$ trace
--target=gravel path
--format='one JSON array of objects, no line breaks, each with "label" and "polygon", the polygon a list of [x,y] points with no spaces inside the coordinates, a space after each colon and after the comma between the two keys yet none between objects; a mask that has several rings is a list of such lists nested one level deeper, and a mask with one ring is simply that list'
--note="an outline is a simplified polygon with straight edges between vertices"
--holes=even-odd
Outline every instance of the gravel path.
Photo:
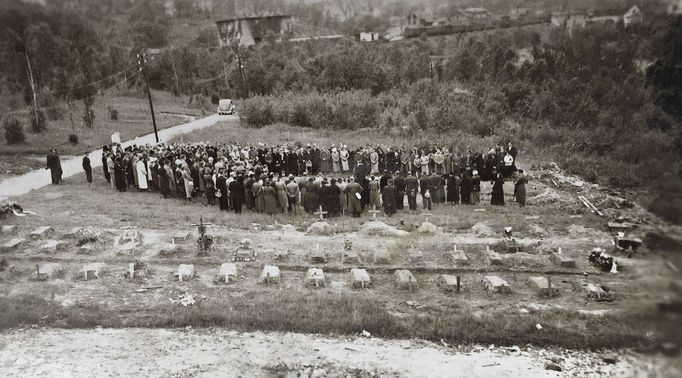
[{"label": "gravel path", "polygon": [[[33,190],[52,184],[49,171],[44,169],[38,169],[21,175],[4,180],[0,182],[0,201],[9,197],[21,195]],[[217,114],[183,124],[158,131],[160,142],[166,141],[177,135],[183,134],[215,125],[218,121],[224,121],[235,120],[236,116],[218,116]],[[82,172],[82,155],[72,158],[62,160],[63,178],[67,178],[74,175]],[[122,143],[124,148],[130,145],[137,144],[155,144],[154,134],[151,133]],[[101,149],[89,152],[89,156],[93,169],[101,166]]]}]

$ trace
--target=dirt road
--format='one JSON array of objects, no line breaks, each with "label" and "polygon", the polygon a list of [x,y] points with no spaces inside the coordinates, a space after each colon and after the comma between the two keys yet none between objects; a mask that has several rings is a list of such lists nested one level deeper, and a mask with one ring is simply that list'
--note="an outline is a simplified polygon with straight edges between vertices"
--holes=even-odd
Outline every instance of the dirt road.
[{"label": "dirt road", "polygon": [[[46,329],[16,330],[0,334],[0,369],[5,377],[175,376],[222,377],[253,376],[314,376],[318,377],[339,376],[373,376],[440,377],[456,376],[479,377],[548,377],[564,374],[583,376],[633,376],[637,374],[668,375],[660,370],[670,367],[655,358],[621,354],[617,364],[606,365],[593,353],[557,352],[535,349],[513,351],[507,348],[474,347],[467,350],[446,347],[422,341],[389,341],[370,338],[340,338],[290,333],[243,333],[221,330],[198,330],[134,329],[82,330]],[[560,373],[546,370],[544,363],[550,358],[559,359],[564,371]]]},{"label": "dirt road", "polygon": [[[0,200],[10,197],[25,194],[32,190],[40,188],[51,184],[51,180],[49,172],[43,169],[38,169],[25,174],[7,179],[0,182]],[[220,116],[214,115],[176,126],[158,131],[160,141],[163,142],[175,136],[212,126],[221,121],[236,120],[236,116]],[[62,160],[63,178],[66,178],[78,173],[82,173],[82,156]],[[155,134],[151,133],[122,143],[124,148],[130,145],[137,144],[155,144]],[[101,150],[95,150],[88,154],[93,168],[101,167]]]}]

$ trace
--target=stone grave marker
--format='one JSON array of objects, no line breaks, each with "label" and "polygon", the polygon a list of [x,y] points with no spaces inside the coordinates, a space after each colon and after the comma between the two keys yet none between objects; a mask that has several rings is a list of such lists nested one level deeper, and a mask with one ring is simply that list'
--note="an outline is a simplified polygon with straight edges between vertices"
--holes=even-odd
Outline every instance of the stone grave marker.
[{"label": "stone grave marker", "polygon": [[440,274],[437,280],[437,284],[442,290],[450,292],[454,291],[459,292],[461,288],[461,281],[459,276],[444,274]]},{"label": "stone grave marker", "polygon": [[353,264],[357,265],[362,263],[361,262],[360,256],[357,252],[353,251],[344,251],[342,257],[343,263],[348,264]]},{"label": "stone grave marker", "polygon": [[500,266],[504,264],[503,261],[502,256],[498,253],[494,251],[490,250],[489,246],[486,246],[486,252],[490,265],[496,265]]},{"label": "stone grave marker", "polygon": [[58,263],[47,263],[40,266],[36,265],[35,279],[43,281],[44,280],[60,277],[64,275],[65,271],[62,265]]},{"label": "stone grave marker", "polygon": [[266,265],[263,268],[260,278],[260,282],[268,284],[273,283],[279,283],[281,278],[280,268],[276,266]]},{"label": "stone grave marker", "polygon": [[145,262],[137,261],[134,263],[129,263],[128,267],[128,271],[123,276],[130,279],[137,278],[141,278],[146,277],[149,272],[149,264]]},{"label": "stone grave marker", "polygon": [[553,285],[551,285],[549,280],[545,277],[541,276],[536,276],[532,277],[528,277],[527,284],[536,290],[538,295],[547,297],[551,297],[558,296],[559,292],[558,288]]},{"label": "stone grave marker", "polygon": [[84,265],[82,269],[78,272],[79,277],[83,277],[85,281],[92,278],[100,278],[108,269],[107,265],[101,261],[97,263],[92,263]]},{"label": "stone grave marker", "polygon": [[17,225],[3,225],[0,229],[0,233],[5,234],[15,233]]},{"label": "stone grave marker", "polygon": [[511,289],[507,281],[503,279],[498,276],[485,276],[484,280],[485,286],[486,291],[495,293],[506,294],[511,293]]},{"label": "stone grave marker", "polygon": [[382,249],[374,252],[374,260],[375,264],[385,265],[389,265],[391,264],[391,260],[390,253],[386,250]]},{"label": "stone grave marker", "polygon": [[365,269],[355,268],[350,271],[352,287],[355,288],[365,288],[369,287],[371,283],[369,275]]},{"label": "stone grave marker", "polygon": [[319,268],[309,268],[306,274],[305,281],[306,285],[317,287],[325,287],[325,278],[323,270]]},{"label": "stone grave marker", "polygon": [[183,280],[188,279],[193,279],[195,276],[195,268],[193,264],[180,264],[174,273],[174,277],[178,277],[179,282],[183,282]]},{"label": "stone grave marker", "polygon": [[424,260],[424,255],[422,251],[413,247],[408,251],[408,260],[410,264],[422,264]]},{"label": "stone grave marker", "polygon": [[55,253],[63,243],[59,241],[55,240],[47,240],[46,242],[42,244],[37,248],[39,252],[46,253]]},{"label": "stone grave marker", "polygon": [[395,270],[394,274],[397,286],[399,289],[403,289],[412,290],[413,287],[416,287],[417,283],[416,279],[412,273],[408,270]]},{"label": "stone grave marker", "polygon": [[319,210],[313,214],[321,216],[320,217],[320,221],[323,222],[324,220],[324,215],[328,214],[328,212],[327,211],[323,211],[322,206],[319,206]]},{"label": "stone grave marker", "polygon": [[575,268],[576,266],[574,259],[562,253],[561,248],[559,248],[557,252],[552,253],[551,258],[552,261],[562,267],[569,268]]},{"label": "stone grave marker", "polygon": [[587,299],[592,299],[598,301],[612,301],[616,298],[613,292],[605,290],[602,286],[594,284],[590,282],[586,282],[581,285],[585,294]]},{"label": "stone grave marker", "polygon": [[49,226],[43,226],[34,230],[29,234],[29,238],[34,239],[41,239],[55,231]]},{"label": "stone grave marker", "polygon": [[223,281],[227,284],[236,280],[237,276],[237,268],[236,264],[232,263],[223,263],[220,267],[218,272],[218,276],[217,281]]},{"label": "stone grave marker", "polygon": [[21,238],[13,238],[7,242],[2,245],[2,249],[5,250],[10,250],[14,249],[20,245],[21,244],[25,242],[25,239]]},{"label": "stone grave marker", "polygon": [[450,259],[452,263],[458,266],[468,265],[469,264],[468,259],[463,249],[458,249],[457,245],[454,245],[453,251],[451,252],[450,253]]}]

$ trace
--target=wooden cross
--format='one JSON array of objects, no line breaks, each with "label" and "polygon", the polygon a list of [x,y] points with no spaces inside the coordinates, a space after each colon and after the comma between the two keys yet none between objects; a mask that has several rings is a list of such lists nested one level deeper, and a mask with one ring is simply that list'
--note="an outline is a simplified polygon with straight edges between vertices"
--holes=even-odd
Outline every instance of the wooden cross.
[{"label": "wooden cross", "polygon": [[318,212],[313,213],[320,216],[320,220],[323,221],[324,219],[324,215],[328,214],[328,212],[327,211],[323,211],[322,206],[319,206],[319,208]]},{"label": "wooden cross", "polygon": [[381,211],[376,209],[376,205],[373,205],[373,209],[368,211],[368,212],[372,213],[373,217],[373,221],[374,220],[378,219],[376,217],[377,213],[380,213]]},{"label": "wooden cross", "polygon": [[420,214],[420,215],[425,217],[426,218],[426,222],[429,222],[429,217],[433,215],[432,213],[427,213],[429,212],[425,213]]}]

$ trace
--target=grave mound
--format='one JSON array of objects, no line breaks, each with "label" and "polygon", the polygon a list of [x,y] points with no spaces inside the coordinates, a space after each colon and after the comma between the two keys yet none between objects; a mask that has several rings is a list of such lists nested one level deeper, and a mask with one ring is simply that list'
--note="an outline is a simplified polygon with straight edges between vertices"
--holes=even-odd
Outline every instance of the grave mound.
[{"label": "grave mound", "polygon": [[177,277],[180,282],[181,282],[185,279],[190,279],[194,278],[195,274],[195,268],[193,264],[180,264],[174,273],[174,276]]},{"label": "grave mound", "polygon": [[549,282],[546,277],[540,276],[534,277],[528,277],[527,284],[536,290],[537,294],[544,297],[549,296],[553,297],[558,295],[559,293],[558,287],[553,284],[551,288],[551,293],[550,288]]},{"label": "grave mound", "polygon": [[279,283],[281,276],[280,270],[278,266],[264,265],[260,278],[260,282],[268,284],[271,283]]},{"label": "grave mound", "polygon": [[388,225],[381,221],[376,220],[376,221],[367,222],[363,224],[360,228],[359,233],[363,235],[372,236],[391,236],[400,237],[410,235],[407,231],[397,229],[396,227]]},{"label": "grave mound", "polygon": [[461,280],[458,286],[458,281],[457,277],[453,275],[442,274],[438,277],[437,284],[442,290],[450,292],[451,291],[456,291],[459,285],[461,291]]},{"label": "grave mound", "polygon": [[399,289],[405,289],[410,290],[416,287],[417,283],[416,279],[412,273],[408,270],[396,270],[394,273],[396,284]]},{"label": "grave mound", "polygon": [[386,250],[379,250],[374,253],[374,260],[375,264],[379,264],[386,265],[391,264],[391,260],[390,253]]},{"label": "grave mound", "polygon": [[88,279],[95,278],[100,278],[108,269],[107,265],[103,262],[94,263],[86,264],[79,272],[79,277],[83,277],[83,279],[87,281]]},{"label": "grave mound", "polygon": [[420,223],[422,224],[417,228],[417,232],[421,234],[438,234],[442,233],[440,229],[435,225],[429,222],[424,222]]},{"label": "grave mound", "polygon": [[361,261],[360,256],[357,252],[353,251],[344,251],[342,257],[343,263],[348,264],[361,264]]},{"label": "grave mound", "polygon": [[45,280],[50,278],[54,278],[63,277],[65,271],[62,265],[58,263],[47,263],[38,267],[35,273],[35,278],[39,280]]},{"label": "grave mound", "polygon": [[310,225],[307,230],[306,233],[309,235],[326,236],[330,236],[334,234],[333,227],[329,223],[317,221]]},{"label": "grave mound", "polygon": [[236,264],[232,263],[223,263],[220,267],[216,278],[216,282],[224,282],[228,284],[235,281],[237,277],[237,268]]},{"label": "grave mound", "polygon": [[323,270],[319,268],[309,268],[306,274],[305,280],[305,284],[310,286],[319,287],[324,287],[326,282]]},{"label": "grave mound", "polygon": [[350,276],[351,274],[351,282],[353,288],[366,288],[370,286],[371,282],[369,275],[365,269],[351,269]]},{"label": "grave mound", "polygon": [[484,222],[478,222],[471,227],[471,231],[478,235],[485,236],[493,236],[496,234],[493,230],[489,225]]},{"label": "grave mound", "polygon": [[507,281],[497,276],[485,276],[484,280],[485,286],[486,291],[490,292],[503,294],[507,294],[511,293],[511,288],[507,282]]}]

